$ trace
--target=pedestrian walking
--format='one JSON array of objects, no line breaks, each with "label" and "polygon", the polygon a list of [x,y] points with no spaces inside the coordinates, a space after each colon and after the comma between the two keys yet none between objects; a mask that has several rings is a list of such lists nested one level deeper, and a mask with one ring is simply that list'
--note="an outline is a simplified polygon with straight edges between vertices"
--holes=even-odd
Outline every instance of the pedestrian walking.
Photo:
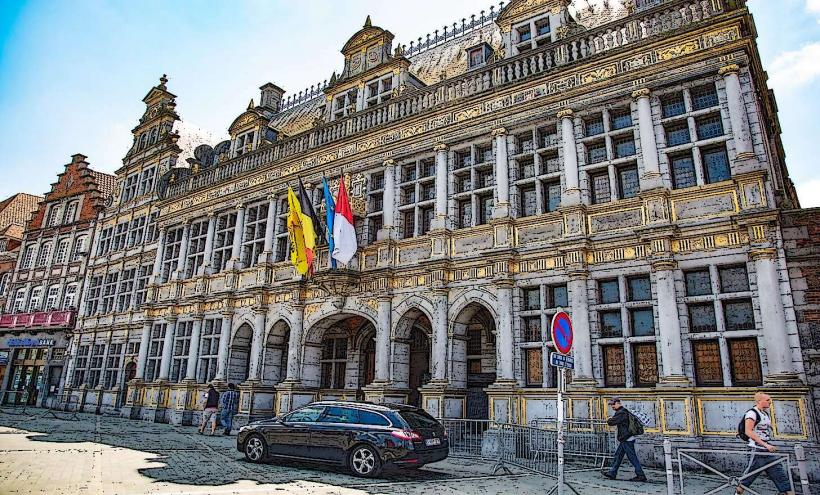
[{"label": "pedestrian walking", "polygon": [[609,470],[602,474],[607,478],[615,480],[620,466],[625,455],[633,466],[635,471],[635,475],[630,481],[643,482],[648,481],[637,456],[635,448],[636,436],[643,434],[643,422],[627,409],[622,406],[620,398],[615,397],[607,401],[614,411],[614,415],[607,420],[608,425],[617,427],[617,439],[619,443]]},{"label": "pedestrian walking", "polygon": [[216,428],[217,415],[219,403],[219,393],[212,384],[209,384],[206,394],[206,401],[203,409],[202,420],[199,430],[199,434],[203,434],[207,423],[211,421],[211,435],[214,435]]},{"label": "pedestrian walking", "polygon": [[[772,455],[777,452],[777,448],[769,443],[772,432],[772,425],[769,410],[771,403],[771,398],[767,393],[757,392],[754,397],[755,405],[745,413],[738,427],[738,437],[747,442],[750,453],[750,460],[740,480],[743,486],[750,487],[755,480],[762,472],[766,473],[775,485],[779,494],[794,495],[789,477],[781,462],[776,462]],[[736,487],[736,493],[741,495],[745,491],[742,487]],[[760,469],[769,464],[773,464],[764,469]],[[749,473],[753,473],[744,478]]]},{"label": "pedestrian walking", "polygon": [[239,394],[234,383],[228,383],[228,391],[222,394],[219,402],[221,411],[220,418],[221,423],[225,428],[223,434],[226,435],[230,435],[232,429],[233,419],[238,410]]}]

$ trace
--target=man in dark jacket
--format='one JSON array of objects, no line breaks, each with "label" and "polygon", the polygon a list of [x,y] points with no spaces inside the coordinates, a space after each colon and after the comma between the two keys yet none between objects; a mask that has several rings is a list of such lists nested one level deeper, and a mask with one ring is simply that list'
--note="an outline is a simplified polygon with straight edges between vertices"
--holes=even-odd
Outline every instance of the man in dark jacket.
[{"label": "man in dark jacket", "polygon": [[219,400],[219,393],[212,384],[209,384],[205,397],[205,402],[202,415],[202,421],[199,430],[199,434],[203,434],[208,422],[211,422],[211,436],[215,433]]},{"label": "man in dark jacket", "polygon": [[617,473],[625,455],[634,467],[636,476],[630,480],[635,481],[643,482],[647,480],[639,461],[635,449],[635,438],[629,431],[629,418],[631,414],[626,408],[621,405],[620,398],[614,397],[607,402],[615,412],[612,417],[607,420],[607,424],[611,426],[617,426],[617,439],[619,444],[608,472],[603,472],[604,476],[610,479],[617,479]]}]

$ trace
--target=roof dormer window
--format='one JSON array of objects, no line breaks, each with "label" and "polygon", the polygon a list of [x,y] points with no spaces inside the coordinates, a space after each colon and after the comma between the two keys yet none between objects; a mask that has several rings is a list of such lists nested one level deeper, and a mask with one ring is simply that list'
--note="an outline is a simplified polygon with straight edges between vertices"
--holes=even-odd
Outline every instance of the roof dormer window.
[{"label": "roof dormer window", "polygon": [[491,47],[486,42],[479,45],[468,49],[467,51],[468,69],[471,69],[482,66],[490,61],[493,51]]},{"label": "roof dormer window", "polygon": [[514,37],[513,42],[518,54],[536,48],[552,41],[552,32],[550,18],[550,14],[546,14],[541,16],[533,18],[521,23],[513,29]]},{"label": "roof dormer window", "polygon": [[392,95],[393,83],[392,74],[390,74],[385,76],[372,80],[366,84],[366,107],[370,108],[390,99]]},{"label": "roof dormer window", "polygon": [[545,18],[535,22],[537,37],[542,37],[550,34],[551,29],[550,28],[550,23],[549,18]]},{"label": "roof dormer window", "polygon": [[251,130],[237,136],[235,144],[234,156],[239,156],[246,153],[253,151],[255,142],[255,131]]},{"label": "roof dormer window", "polygon": [[333,118],[336,119],[342,118],[356,111],[357,100],[358,96],[358,88],[351,88],[351,89],[335,97],[333,104]]}]

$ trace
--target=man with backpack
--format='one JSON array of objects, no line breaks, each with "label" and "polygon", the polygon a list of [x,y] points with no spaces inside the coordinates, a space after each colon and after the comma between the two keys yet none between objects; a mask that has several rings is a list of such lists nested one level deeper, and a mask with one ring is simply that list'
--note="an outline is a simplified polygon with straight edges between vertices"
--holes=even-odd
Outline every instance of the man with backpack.
[{"label": "man with backpack", "polygon": [[[767,393],[757,392],[754,397],[755,405],[745,413],[738,426],[738,437],[747,443],[750,453],[749,463],[743,475],[757,470],[777,460],[770,455],[777,451],[776,447],[768,443],[771,437],[771,420],[768,412],[771,405],[771,398]],[[775,485],[779,493],[790,495],[794,494],[789,477],[784,468],[782,463],[775,463],[764,470]],[[743,486],[749,487],[763,471],[759,471],[740,480]],[[736,487],[736,494],[744,493],[744,488]]]},{"label": "man with backpack", "polygon": [[613,480],[617,479],[617,473],[625,455],[634,467],[635,475],[630,481],[645,482],[647,480],[637,456],[635,448],[636,436],[643,434],[643,423],[631,412],[621,405],[621,401],[619,397],[614,397],[607,402],[615,412],[612,417],[607,420],[608,425],[617,427],[617,439],[619,444],[614,456],[612,463],[608,471],[603,473],[605,477]]}]

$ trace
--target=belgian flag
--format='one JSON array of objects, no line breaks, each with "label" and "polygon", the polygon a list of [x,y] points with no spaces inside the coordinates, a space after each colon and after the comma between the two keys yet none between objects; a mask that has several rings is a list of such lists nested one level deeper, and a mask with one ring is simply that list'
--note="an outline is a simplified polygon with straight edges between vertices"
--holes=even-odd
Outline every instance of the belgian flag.
[{"label": "belgian flag", "polygon": [[291,260],[296,269],[299,274],[304,275],[312,271],[316,240],[316,235],[314,230],[313,223],[309,216],[303,213],[301,204],[293,190],[289,186],[288,191],[288,197],[289,211],[287,219],[287,224],[290,238],[291,250]]}]

